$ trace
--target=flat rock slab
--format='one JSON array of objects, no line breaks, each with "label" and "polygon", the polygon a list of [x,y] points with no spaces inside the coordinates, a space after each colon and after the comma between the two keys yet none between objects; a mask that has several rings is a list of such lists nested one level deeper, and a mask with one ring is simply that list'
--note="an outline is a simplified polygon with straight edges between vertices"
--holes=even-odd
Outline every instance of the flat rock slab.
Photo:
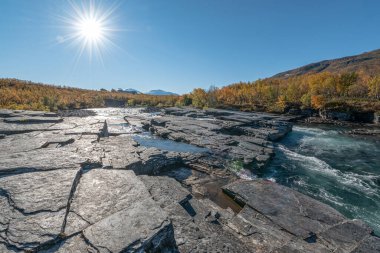
[{"label": "flat rock slab", "polygon": [[41,212],[31,216],[25,216],[16,218],[9,223],[9,227],[6,232],[4,237],[7,244],[11,245],[23,250],[32,250],[46,244],[50,244],[50,242],[54,242],[61,232],[62,225],[65,215],[65,209],[57,212]]},{"label": "flat rock slab", "polygon": [[330,228],[320,233],[320,237],[329,245],[329,248],[335,249],[335,252],[348,252],[354,249],[365,239],[372,233],[372,229],[362,222],[358,220],[349,220],[344,222]]},{"label": "flat rock slab", "polygon": [[27,152],[32,150],[50,147],[61,147],[67,144],[72,144],[80,138],[77,136],[66,136],[57,134],[52,131],[47,132],[38,132],[28,133],[13,135],[9,136],[0,142],[0,154],[4,155],[7,154],[13,154],[23,152]]},{"label": "flat rock slab", "polygon": [[63,149],[37,149],[27,152],[23,153],[5,154],[0,154],[0,175],[10,173],[22,173],[32,171],[39,171],[59,169],[72,169],[76,170],[80,168],[82,164],[89,160],[89,157],[82,156],[79,154],[71,150],[68,151]]},{"label": "flat rock slab", "polygon": [[5,118],[4,121],[6,123],[28,124],[32,124],[51,123],[56,123],[63,122],[63,119],[59,117],[38,117],[24,116],[22,117],[17,117]]},{"label": "flat rock slab", "polygon": [[265,180],[256,180],[252,181],[246,181],[233,183],[223,187],[224,191],[243,202],[281,227],[285,230],[295,235],[306,239],[310,233],[318,233],[333,225],[340,223],[345,219],[341,214],[331,207],[291,189]]},{"label": "flat rock slab", "polygon": [[[372,236],[372,230],[361,221],[353,220],[348,220],[334,209],[320,202],[291,189],[266,180],[256,180],[252,181],[238,181],[223,187],[225,192],[239,202],[245,204],[243,211],[238,215],[236,220],[231,222],[231,227],[238,227],[236,231],[244,231],[244,228],[249,230],[245,233],[251,233],[250,238],[260,236],[261,244],[256,246],[268,244],[269,249],[274,246],[275,252],[351,252],[355,249],[363,247],[376,247],[376,237]],[[368,240],[373,241],[374,245],[368,245]]]},{"label": "flat rock slab", "polygon": [[57,117],[57,114],[52,112],[40,111],[34,111],[16,110],[0,109],[0,116],[1,118],[18,117],[24,116],[35,117]]},{"label": "flat rock slab", "polygon": [[62,227],[71,190],[77,171],[73,170],[59,170],[57,171],[50,171],[29,173],[10,176],[0,178],[0,206],[1,210],[0,217],[0,222],[6,226],[1,230],[5,233],[0,238],[0,240],[7,244],[20,249],[32,249],[55,239],[61,233]]},{"label": "flat rock slab", "polygon": [[139,178],[135,175],[133,171],[118,170],[94,169],[83,173],[72,200],[64,231],[67,236],[82,231],[84,236],[89,243],[102,252],[121,252],[122,250],[134,252],[139,250],[156,251],[167,249],[175,250],[175,243],[172,225],[167,215],[151,197],[145,186]]},{"label": "flat rock slab", "polygon": [[66,170],[62,169],[62,170],[28,173],[0,178],[0,190],[9,198],[12,205],[15,208],[26,214],[29,214],[44,211],[48,211],[52,212],[57,211],[65,207],[67,203],[72,184],[77,173],[77,170]]},{"label": "flat rock slab", "polygon": [[352,253],[376,253],[380,252],[380,238],[372,236],[363,241],[360,245],[353,250]]},{"label": "flat rock slab", "polygon": [[175,236],[180,252],[251,252],[251,250],[236,237],[228,231],[224,230],[220,219],[230,218],[233,214],[232,210],[226,211],[207,199],[199,200],[192,196],[189,191],[182,187],[180,183],[174,179],[166,176],[139,176],[146,185],[155,200],[168,214],[173,223]]},{"label": "flat rock slab", "polygon": [[84,230],[84,235],[88,241],[102,252],[152,252],[175,251],[175,243],[172,225],[165,212],[150,198],[136,203],[130,207],[113,214]]},{"label": "flat rock slab", "polygon": [[54,128],[52,128],[52,123],[29,124],[6,123],[4,122],[5,121],[0,121],[0,134],[9,135],[17,134],[26,133],[37,131],[42,131],[57,130]]},{"label": "flat rock slab", "polygon": [[[29,116],[25,117],[0,118],[0,134],[9,135],[13,135],[17,134],[33,132],[38,131],[56,131],[65,130],[67,131],[71,129],[73,130],[82,124],[87,124],[87,126],[91,126],[91,122],[86,121],[86,118],[77,118],[77,120],[71,120],[71,118],[65,119],[57,117],[34,117]],[[76,131],[79,132],[80,130]],[[95,121],[98,122],[98,120]]]},{"label": "flat rock slab", "polygon": [[65,234],[69,235],[83,230],[87,227],[117,212],[130,207],[151,197],[145,186],[133,171],[125,170],[116,170],[94,169],[87,172],[83,173],[72,200],[65,230]]},{"label": "flat rock slab", "polygon": [[56,244],[52,247],[47,249],[44,249],[37,252],[41,253],[81,253],[83,252],[94,253],[98,251],[93,247],[87,243],[83,235],[79,234],[62,241],[61,242]]}]

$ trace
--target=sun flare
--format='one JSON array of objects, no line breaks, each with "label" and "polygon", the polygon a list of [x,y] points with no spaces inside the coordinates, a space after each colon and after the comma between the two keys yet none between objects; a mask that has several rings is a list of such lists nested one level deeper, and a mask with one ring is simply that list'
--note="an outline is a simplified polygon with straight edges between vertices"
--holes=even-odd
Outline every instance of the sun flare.
[{"label": "sun flare", "polygon": [[102,57],[103,51],[107,50],[111,46],[115,46],[111,39],[112,34],[116,31],[111,22],[113,13],[116,9],[116,6],[111,6],[111,8],[106,9],[99,5],[95,5],[95,1],[91,1],[85,2],[79,2],[69,1],[71,8],[67,16],[62,18],[66,28],[68,29],[68,33],[64,36],[59,36],[59,43],[65,42],[69,42],[71,46],[77,47],[79,59],[86,51],[87,52],[91,61],[94,56],[100,60],[103,61]]}]

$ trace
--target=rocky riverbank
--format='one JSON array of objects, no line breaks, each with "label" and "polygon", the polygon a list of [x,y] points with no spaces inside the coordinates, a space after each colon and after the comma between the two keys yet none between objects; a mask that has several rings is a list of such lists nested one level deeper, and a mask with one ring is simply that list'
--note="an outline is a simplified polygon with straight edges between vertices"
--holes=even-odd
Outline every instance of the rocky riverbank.
[{"label": "rocky riverbank", "polygon": [[136,109],[95,109],[97,114],[89,113],[72,114],[62,117],[53,113],[0,110],[0,117],[0,252],[350,252],[380,252],[380,238],[373,236],[372,229],[360,221],[348,219],[330,207],[291,189],[265,180],[252,179],[251,169],[263,169],[273,156],[273,142],[285,136],[292,128],[292,117],[255,113],[241,113],[219,110],[201,110],[169,108],[160,113],[144,112]]}]

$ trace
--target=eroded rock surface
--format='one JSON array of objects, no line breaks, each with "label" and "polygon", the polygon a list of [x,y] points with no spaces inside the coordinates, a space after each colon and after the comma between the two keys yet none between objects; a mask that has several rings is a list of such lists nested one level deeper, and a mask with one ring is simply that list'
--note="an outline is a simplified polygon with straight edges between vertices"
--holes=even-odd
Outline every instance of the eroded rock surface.
[{"label": "eroded rock surface", "polygon": [[[7,119],[1,121],[0,127],[5,134],[0,143],[0,203],[2,212],[0,214],[0,240],[1,250],[5,252],[136,252],[146,251],[157,252],[163,251],[177,252],[172,223],[167,214],[153,199],[143,183],[132,170],[126,168],[132,164],[141,164],[142,172],[145,163],[149,163],[151,155],[161,155],[158,150],[148,150],[137,146],[130,136],[121,136],[117,142],[116,137],[104,133],[108,130],[103,116],[60,118],[56,123],[45,119],[56,120],[52,115],[44,116],[40,113],[33,114],[26,112],[2,112],[2,116]],[[124,162],[123,166],[116,166],[117,152],[114,159],[106,155],[110,152],[109,146],[114,146],[113,150],[123,150],[124,146],[127,152],[119,153]],[[133,159],[126,159],[122,154],[129,154]],[[114,117],[108,122],[115,122]],[[123,121],[123,114],[119,117]],[[166,160],[163,154],[162,161]]]},{"label": "eroded rock surface", "polygon": [[274,155],[272,142],[279,139],[287,134],[291,130],[292,124],[288,121],[291,119],[272,115],[253,113],[234,112],[219,110],[210,110],[206,111],[172,108],[165,109],[165,116],[159,118],[155,118],[145,123],[145,128],[162,137],[191,144],[210,149],[217,156],[235,161],[240,161],[248,167],[263,168]]},{"label": "eroded rock surface", "polygon": [[114,108],[95,110],[89,113],[85,111],[56,114],[55,113],[0,110],[0,252],[230,252],[379,252],[380,239],[372,235],[372,230],[361,221],[349,220],[330,207],[288,188],[262,180],[243,180],[238,178],[250,178],[255,171],[263,168],[273,156],[273,143],[292,129],[292,118],[258,113],[243,113],[220,110],[205,110],[168,108],[161,112],[147,110]]}]

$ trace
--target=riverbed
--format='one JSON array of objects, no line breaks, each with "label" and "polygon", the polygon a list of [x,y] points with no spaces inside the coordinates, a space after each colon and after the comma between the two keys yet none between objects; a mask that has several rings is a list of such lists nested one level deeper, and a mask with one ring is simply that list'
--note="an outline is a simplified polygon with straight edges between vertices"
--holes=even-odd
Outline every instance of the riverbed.
[{"label": "riverbed", "polygon": [[[292,131],[279,141],[275,143],[275,156],[269,166],[260,170],[255,169],[251,170],[242,168],[242,164],[235,161],[230,162],[227,167],[241,178],[246,180],[250,180],[261,177],[292,188],[321,201],[333,207],[349,218],[363,220],[373,228],[376,234],[380,235],[380,139],[357,136],[350,136],[346,134],[350,129],[341,127],[322,125],[295,125]],[[207,148],[199,147],[185,143],[161,138],[125,122],[122,115],[139,115],[147,119],[159,117],[156,113],[142,113],[137,109],[126,108],[122,109],[107,110],[101,109],[96,110],[99,117],[104,116],[109,120],[114,115],[116,124],[109,124],[110,129],[117,132],[133,134],[133,139],[141,145],[147,147],[153,147],[165,151],[198,153],[209,152]],[[200,118],[204,120],[213,120],[209,119]],[[218,202],[217,198],[212,200]]]}]

